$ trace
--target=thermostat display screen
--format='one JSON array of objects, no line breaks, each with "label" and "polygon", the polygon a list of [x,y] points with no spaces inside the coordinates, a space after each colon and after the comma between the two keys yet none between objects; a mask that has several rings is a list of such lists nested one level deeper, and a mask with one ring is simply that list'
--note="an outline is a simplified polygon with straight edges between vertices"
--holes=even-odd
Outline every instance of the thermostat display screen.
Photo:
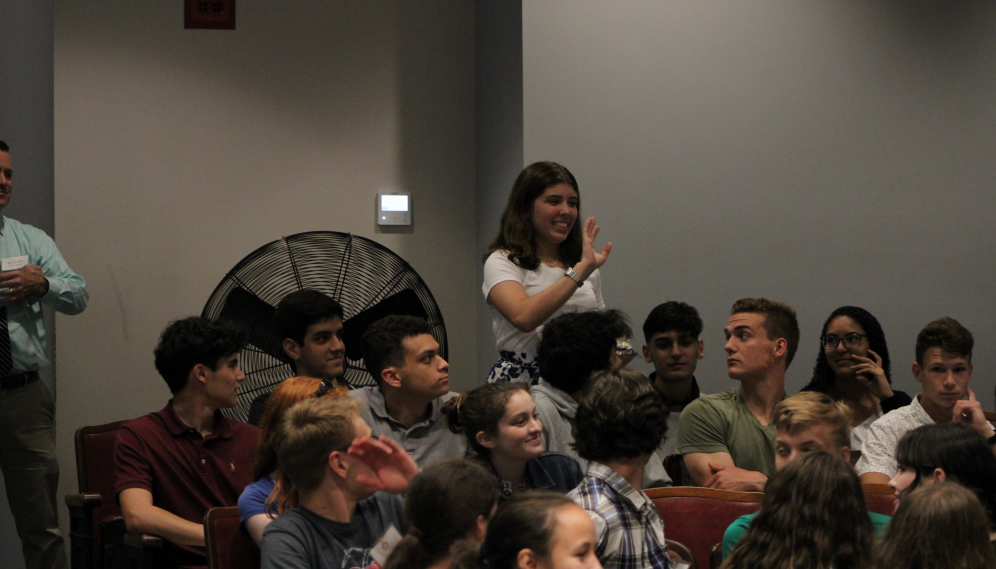
[{"label": "thermostat display screen", "polygon": [[381,210],[386,212],[390,211],[405,212],[409,211],[409,196],[405,195],[381,195]]}]

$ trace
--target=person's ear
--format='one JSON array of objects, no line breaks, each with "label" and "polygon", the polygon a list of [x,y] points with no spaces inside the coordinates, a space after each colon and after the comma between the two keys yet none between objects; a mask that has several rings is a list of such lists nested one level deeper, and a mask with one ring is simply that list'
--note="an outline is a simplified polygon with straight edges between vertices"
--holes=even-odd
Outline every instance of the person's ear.
[{"label": "person's ear", "polygon": [[486,535],[488,520],[484,515],[479,515],[472,529],[471,534],[473,540],[479,543],[483,542]]},{"label": "person's ear", "polygon": [[919,383],[922,383],[921,373],[922,369],[919,363],[914,361],[912,365],[912,372],[916,381]]},{"label": "person's ear", "polygon": [[653,363],[651,358],[649,346],[645,345],[644,345],[642,349],[642,352],[645,362],[649,363]]},{"label": "person's ear", "polygon": [[845,446],[840,448],[839,454],[846,462],[850,463],[851,457],[851,449],[847,446]]},{"label": "person's ear", "polygon": [[932,473],[932,477],[939,483],[943,483],[946,479],[946,475],[945,471],[941,468],[935,468]]},{"label": "person's ear", "polygon": [[786,356],[787,352],[787,340],[784,338],[778,338],[775,342],[775,350],[774,355],[777,357],[782,357]]},{"label": "person's ear", "polygon": [[345,459],[345,453],[340,451],[334,451],[329,454],[327,464],[331,471],[339,477],[344,479],[348,476],[349,466]]},{"label": "person's ear", "polygon": [[209,368],[203,364],[198,363],[192,367],[188,377],[188,386],[192,379],[202,384],[206,384],[208,375]]},{"label": "person's ear", "polygon": [[519,569],[535,569],[538,565],[538,558],[532,550],[527,548],[520,551],[517,557],[517,564]]},{"label": "person's ear", "polygon": [[703,359],[704,357],[704,342],[703,338],[698,340],[699,350],[698,359]]},{"label": "person's ear", "polygon": [[494,438],[484,431],[480,431],[476,434],[475,438],[480,445],[486,448],[490,449],[494,449],[496,446],[496,441]]},{"label": "person's ear", "polygon": [[402,384],[402,380],[396,368],[392,367],[388,367],[381,371],[381,380],[388,385],[395,388],[400,388]]},{"label": "person's ear", "polygon": [[301,346],[297,342],[290,338],[285,338],[282,343],[282,347],[284,351],[292,360],[296,361],[301,358]]}]

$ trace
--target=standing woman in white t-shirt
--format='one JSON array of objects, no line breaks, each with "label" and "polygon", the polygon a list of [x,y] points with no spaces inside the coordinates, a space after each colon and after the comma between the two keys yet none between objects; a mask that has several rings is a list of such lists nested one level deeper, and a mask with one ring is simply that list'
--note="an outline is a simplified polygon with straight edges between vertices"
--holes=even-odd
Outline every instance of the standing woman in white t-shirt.
[{"label": "standing woman in white t-shirt", "polygon": [[488,382],[509,381],[535,383],[539,376],[535,356],[543,324],[551,318],[565,312],[604,308],[598,268],[604,264],[611,250],[611,243],[607,243],[601,252],[595,252],[594,242],[599,230],[593,217],[588,218],[583,227],[579,224],[580,198],[576,179],[566,168],[554,162],[537,162],[525,168],[516,179],[507,205],[502,215],[500,230],[485,254],[483,293],[493,309],[493,330],[500,356],[488,377]]}]

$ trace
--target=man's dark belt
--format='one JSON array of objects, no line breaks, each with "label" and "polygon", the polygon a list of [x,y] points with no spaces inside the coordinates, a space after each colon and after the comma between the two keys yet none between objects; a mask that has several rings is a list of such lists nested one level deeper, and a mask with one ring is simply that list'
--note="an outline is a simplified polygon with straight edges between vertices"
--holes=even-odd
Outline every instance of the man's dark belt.
[{"label": "man's dark belt", "polygon": [[31,371],[21,374],[9,376],[7,378],[0,380],[0,389],[13,389],[23,387],[39,379],[40,377],[38,371]]}]

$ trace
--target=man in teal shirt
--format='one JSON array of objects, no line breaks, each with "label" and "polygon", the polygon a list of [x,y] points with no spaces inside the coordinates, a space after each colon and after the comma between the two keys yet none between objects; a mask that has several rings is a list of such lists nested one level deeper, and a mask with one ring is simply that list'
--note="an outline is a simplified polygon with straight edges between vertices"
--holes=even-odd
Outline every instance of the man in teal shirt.
[{"label": "man in teal shirt", "polygon": [[[834,401],[827,395],[816,392],[803,392],[779,402],[773,410],[772,423],[775,427],[775,466],[778,471],[793,460],[808,452],[821,451],[839,455],[850,462],[850,443],[851,415],[849,409],[841,401]],[[723,540],[723,560],[730,556],[737,542],[742,538],[757,513],[742,516],[733,522],[725,532]],[[874,512],[868,512],[877,540],[882,538],[891,518]]]},{"label": "man in teal shirt", "polygon": [[[64,314],[78,314],[85,309],[88,298],[85,281],[69,268],[50,237],[41,230],[0,215],[0,379],[0,466],[6,483],[7,495],[15,520],[27,569],[68,567],[62,535],[59,531],[57,509],[58,462],[55,455],[54,400],[45,384],[39,380],[38,371],[50,364],[43,318],[43,303]],[[0,213],[11,199],[13,171],[8,145],[0,140]]]}]

